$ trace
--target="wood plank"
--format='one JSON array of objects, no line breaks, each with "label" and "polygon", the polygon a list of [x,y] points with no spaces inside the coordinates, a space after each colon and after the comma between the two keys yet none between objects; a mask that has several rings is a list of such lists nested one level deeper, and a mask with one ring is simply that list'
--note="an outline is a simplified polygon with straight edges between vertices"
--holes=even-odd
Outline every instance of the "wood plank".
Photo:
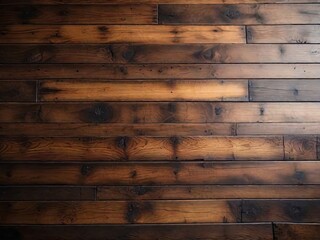
[{"label": "wood plank", "polygon": [[313,159],[317,159],[317,138],[314,136],[302,136],[296,135],[294,136],[285,136],[284,139],[285,159],[288,160],[302,160]]},{"label": "wood plank", "polygon": [[320,64],[147,64],[143,65],[137,64],[124,65],[102,64],[0,64],[0,79],[8,80],[13,79],[33,80],[38,79],[88,79],[88,75],[92,79],[96,78],[103,79],[117,79],[121,80],[132,79],[142,80],[157,79],[226,79],[269,78],[299,79],[303,78],[308,79],[318,79],[320,72]]},{"label": "wood plank", "polygon": [[277,223],[275,224],[274,225],[274,231],[276,239],[281,240],[288,240],[292,239],[293,236],[301,240],[315,240],[319,239],[320,233],[320,224],[297,224],[281,223]]},{"label": "wood plank", "polygon": [[242,222],[273,222],[275,221],[280,222],[320,222],[320,200],[243,200],[242,205]]},{"label": "wood plank", "polygon": [[160,185],[174,184],[176,185],[193,184],[215,184],[226,185],[235,184],[239,185],[248,184],[254,185],[269,184],[320,184],[320,163],[316,161],[293,162],[287,161],[259,161],[234,162],[230,161],[222,162],[171,162],[135,163],[131,162],[111,163],[89,163],[85,164],[73,163],[0,163],[0,185],[46,185],[50,184],[63,185]]},{"label": "wood plank", "polygon": [[202,102],[165,102],[157,103],[153,102],[143,103],[125,103],[103,102],[101,103],[66,103],[55,104],[51,103],[41,104],[0,104],[0,122],[12,123],[23,122],[35,123],[36,122],[59,123],[162,123],[214,123],[235,122],[242,123],[255,122],[274,123],[278,122],[289,123],[318,123],[320,120],[320,103],[252,103]]},{"label": "wood plank", "polygon": [[196,186],[190,185],[186,185],[182,186],[108,186],[98,187],[97,192],[97,200],[121,200],[132,199],[141,200],[164,199],[168,200],[179,199],[251,199],[249,198],[258,199],[299,199],[303,198],[305,199],[320,198],[320,185],[200,185]]},{"label": "wood plank", "polygon": [[250,96],[250,100],[255,101],[300,101],[320,101],[319,93],[320,89],[320,80],[314,80],[300,79],[298,80],[276,80],[278,81],[270,80],[259,80],[255,81],[255,80],[250,81],[249,86]]},{"label": "wood plank", "polygon": [[52,43],[56,44],[75,43],[141,43],[164,44],[189,43],[245,43],[245,30],[243,26],[175,26],[153,25],[5,25],[0,27],[1,38],[0,39],[0,44],[7,43]]},{"label": "wood plank", "polygon": [[59,45],[43,44],[39,45],[35,44],[8,44],[4,45],[0,45],[0,63],[100,63],[320,63],[320,46],[316,44],[263,44],[259,45],[251,44],[178,44],[172,45],[144,44],[66,44]]},{"label": "wood plank", "polygon": [[[5,136],[35,136],[42,137],[40,136],[55,137],[84,137],[95,136],[99,137],[136,136],[165,136],[170,137],[174,133],[175,136],[197,136],[226,135],[228,136],[235,135],[235,124],[226,123],[182,124],[169,123],[161,124],[114,124],[110,123],[104,124],[62,123],[64,124],[28,123],[5,123],[0,125],[0,135]],[[33,130],[37,128],[37,131]]]},{"label": "wood plank", "polygon": [[62,24],[157,24],[157,5],[126,4],[118,5],[95,5],[89,4],[87,5],[54,5],[50,6],[42,5],[34,5],[30,6],[19,5],[5,6],[0,9],[0,21],[3,25],[18,24],[33,24],[42,25],[49,24],[47,25]]},{"label": "wood plank", "polygon": [[82,81],[72,80],[53,80],[49,81],[41,81],[39,85],[39,100],[42,101],[248,101],[248,80],[165,80],[145,81],[141,80],[133,81],[98,81],[86,80]]},{"label": "wood plank", "polygon": [[164,5],[159,5],[159,23],[164,24],[231,24],[235,25],[262,24],[320,24],[320,6],[317,4],[258,4],[249,5],[245,4],[231,5],[177,5],[168,4]]},{"label": "wood plank", "polygon": [[302,44],[311,43],[320,43],[320,25],[282,25],[278,26],[272,25],[274,26],[247,26],[247,39],[248,43],[298,43]]},{"label": "wood plank", "polygon": [[49,5],[64,4],[129,4],[133,3],[140,4],[151,4],[149,3],[158,4],[230,4],[253,3],[318,3],[318,0],[17,0],[13,1],[9,0],[0,0],[0,5],[7,5],[30,4],[44,4]]},{"label": "wood plank", "polygon": [[160,201],[129,202],[123,201],[87,202],[0,202],[0,209],[2,213],[0,219],[0,224],[114,224],[137,223],[194,223],[223,222],[236,222],[240,221],[240,201],[222,200],[172,201]]},{"label": "wood plank", "polygon": [[52,160],[59,161],[63,160],[72,161],[95,161],[140,160],[242,160],[282,160],[284,156],[283,141],[283,137],[168,137],[118,137],[94,138],[90,137],[84,138],[70,138],[52,137],[48,138],[26,137],[9,137],[5,136],[0,138],[0,160],[5,161],[25,161],[30,160],[41,161]]},{"label": "wood plank", "polygon": [[31,101],[35,102],[36,100],[36,81],[0,81],[0,101],[4,102],[8,101],[19,102],[26,102]]},{"label": "wood plank", "polygon": [[320,124],[318,123],[241,123],[237,124],[237,135],[280,135],[293,135],[295,134],[300,135],[298,134],[309,135],[320,134]]},{"label": "wood plank", "polygon": [[0,186],[0,201],[76,201],[95,200],[95,188],[91,187],[61,187],[51,186],[41,187],[37,186],[25,187],[12,187]]},{"label": "wood plank", "polygon": [[71,240],[78,240],[85,236],[89,236],[93,239],[100,240],[123,240],[127,239],[134,240],[151,240],[155,239],[155,235],[158,239],[175,240],[181,240],[192,239],[203,240],[224,239],[241,240],[250,238],[250,240],[272,240],[272,228],[271,224],[235,224],[229,223],[227,224],[199,224],[195,225],[191,224],[184,225],[180,224],[168,225],[135,225],[111,226],[109,225],[95,226],[20,226],[0,227],[0,236],[12,236],[12,240],[16,236],[20,236],[25,240],[41,240],[45,239],[50,240],[62,240],[66,239]]}]

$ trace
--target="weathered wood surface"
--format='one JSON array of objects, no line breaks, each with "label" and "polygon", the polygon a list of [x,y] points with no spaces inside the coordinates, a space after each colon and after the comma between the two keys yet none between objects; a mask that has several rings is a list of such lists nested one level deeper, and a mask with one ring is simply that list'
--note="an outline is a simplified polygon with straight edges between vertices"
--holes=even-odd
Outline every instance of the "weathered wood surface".
[{"label": "weathered wood surface", "polygon": [[[202,224],[192,225],[188,224],[160,225],[143,225],[139,224],[135,225],[112,226],[108,225],[94,226],[24,226],[14,226],[0,227],[0,236],[10,237],[13,239],[19,236],[26,240],[41,240],[45,239],[50,240],[65,240],[63,239],[76,240],[83,239],[83,237],[91,236],[93,239],[104,240],[155,240],[156,238],[160,239],[175,240],[184,240],[190,238],[199,240],[218,239],[226,239],[241,240],[245,239],[256,240],[272,240],[272,226],[270,223],[262,224],[236,224],[228,223],[226,224]],[[314,237],[312,240],[316,240]]]},{"label": "weathered wood surface", "polygon": [[0,26],[0,35],[1,33],[0,43],[50,43],[54,44],[77,43],[140,43],[165,44],[188,43],[245,43],[245,30],[243,26],[176,26],[154,25],[5,25]]},{"label": "weathered wood surface", "polygon": [[212,44],[133,44],[63,44],[59,45],[45,44],[7,44],[5,45],[0,45],[0,63],[122,63],[190,63],[288,63],[320,63],[320,47],[316,44]]},{"label": "weathered wood surface", "polygon": [[36,100],[37,89],[36,88],[36,81],[0,81],[0,101],[3,102],[8,102],[12,101],[13,102],[35,102]]},{"label": "weathered wood surface", "polygon": [[168,162],[133,163],[72,163],[0,163],[0,185],[46,185],[50,184],[65,185],[165,185],[172,184],[177,185],[192,184],[196,185],[201,184],[253,185],[270,184],[320,184],[320,174],[319,176],[320,164],[316,161],[264,161],[256,162],[252,161],[236,162],[229,161],[225,162],[200,161],[198,162],[177,162],[167,163]]},{"label": "weathered wood surface", "polygon": [[319,238],[320,234],[320,225],[318,224],[292,224],[276,223],[274,226],[274,232],[277,240],[289,240],[293,238],[297,238],[303,240],[316,240]]}]

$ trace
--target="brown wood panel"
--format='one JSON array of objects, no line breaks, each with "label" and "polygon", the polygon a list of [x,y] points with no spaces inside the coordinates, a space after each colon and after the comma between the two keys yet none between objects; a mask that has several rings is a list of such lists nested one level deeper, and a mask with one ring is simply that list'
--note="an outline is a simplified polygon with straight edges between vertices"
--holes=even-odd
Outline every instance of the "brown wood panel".
[{"label": "brown wood panel", "polygon": [[191,185],[186,185],[182,186],[108,186],[98,187],[97,192],[97,200],[118,200],[135,199],[140,200],[165,199],[169,200],[176,199],[251,199],[249,198],[258,199],[297,199],[306,198],[304,199],[320,198],[320,186],[316,185],[199,185],[195,186]]},{"label": "brown wood panel", "polygon": [[0,209],[2,213],[0,219],[0,224],[113,224],[136,223],[195,223],[218,222],[237,222],[241,220],[240,201],[223,200],[171,201],[160,201],[135,202],[119,201],[91,202],[0,202]]},{"label": "brown wood panel", "polygon": [[[156,136],[169,137],[173,135],[178,136],[200,136],[223,135],[229,135],[227,136],[235,135],[235,125],[230,123],[215,123],[193,124],[192,123],[184,124],[167,123],[163,124],[111,124],[103,124],[65,123],[61,124],[41,123],[5,123],[0,125],[0,135],[4,136],[21,136],[28,135],[26,136],[69,137],[83,137],[94,136],[103,137],[110,136],[108,137],[127,136]],[[37,131],[33,130],[37,128]]]},{"label": "brown wood panel", "polygon": [[319,93],[320,89],[320,81],[314,80],[298,79],[300,80],[264,80],[250,81],[249,86],[250,96],[250,100],[255,101],[300,101],[298,102],[307,101],[320,101]]},{"label": "brown wood panel", "polygon": [[39,87],[39,100],[42,101],[248,101],[248,80],[175,80],[145,81],[141,80],[131,81],[98,81],[86,80],[84,81],[53,80],[49,81],[41,81]]},{"label": "brown wood panel", "polygon": [[121,80],[130,79],[209,79],[221,78],[222,79],[257,78],[273,78],[277,79],[282,78],[295,79],[293,78],[302,79],[300,78],[310,79],[319,78],[320,70],[320,64],[148,64],[142,65],[136,64],[126,65],[82,64],[0,64],[1,79],[9,80],[10,79],[21,79],[25,80],[70,78],[71,79],[88,79],[88,75],[92,78],[107,79],[117,79]]},{"label": "brown wood panel", "polygon": [[20,161],[36,160],[40,161],[53,160],[57,161],[61,160],[78,161],[95,161],[140,160],[195,160],[199,159],[204,160],[282,160],[284,155],[283,142],[283,137],[119,137],[97,138],[88,137],[78,138],[70,138],[52,137],[48,138],[26,137],[0,137],[0,160],[5,161]]},{"label": "brown wood panel", "polygon": [[240,123],[238,124],[237,125],[237,135],[276,135],[278,134],[283,135],[287,134],[289,135],[296,134],[309,135],[320,134],[320,124],[318,123]]},{"label": "brown wood panel", "polygon": [[317,138],[312,136],[305,136],[297,135],[295,136],[285,136],[284,139],[285,159],[290,160],[317,159]]},{"label": "brown wood panel", "polygon": [[65,25],[2,25],[0,28],[1,39],[0,37],[0,44],[7,43],[52,43],[56,44],[71,43],[148,43],[157,44],[196,43],[245,43],[245,30],[243,26],[175,26],[153,25]]},{"label": "brown wood panel", "polygon": [[20,102],[26,102],[31,101],[35,102],[36,100],[36,81],[0,81],[0,101],[5,102],[5,101]]},{"label": "brown wood panel", "polygon": [[[13,1],[9,0],[0,0],[0,4],[5,5],[28,4],[46,4],[50,5],[63,4],[132,4],[130,3],[148,4],[152,3],[157,4],[231,4],[254,3],[288,3],[288,0],[18,0]],[[291,4],[292,3],[318,3],[318,0],[289,0]]]},{"label": "brown wood panel", "polygon": [[302,44],[311,43],[320,43],[320,25],[284,25],[276,26],[247,26],[247,39],[248,43],[298,43]]},{"label": "brown wood panel", "polygon": [[4,236],[8,238],[15,239],[16,236],[20,236],[25,240],[41,240],[45,239],[50,240],[78,240],[83,238],[89,236],[93,239],[100,240],[154,240],[158,239],[175,240],[184,240],[188,239],[207,240],[229,239],[236,240],[250,239],[251,240],[272,240],[272,227],[270,223],[262,224],[236,224],[229,223],[225,224],[182,224],[169,225],[165,224],[161,225],[139,225],[131,224],[131,225],[115,226],[106,225],[98,226],[14,226],[0,227],[0,236]]},{"label": "brown wood panel", "polygon": [[256,4],[248,5],[244,4],[232,5],[177,5],[167,4],[165,5],[159,5],[159,23],[166,24],[230,24],[235,25],[242,24],[246,25],[255,24],[320,24],[320,5],[316,4]]},{"label": "brown wood panel", "polygon": [[271,221],[284,222],[320,222],[320,200],[244,200],[242,203],[242,222],[267,222]]},{"label": "brown wood panel", "polygon": [[96,189],[92,187],[61,187],[51,186],[41,187],[37,186],[25,187],[14,187],[0,186],[0,201],[76,201],[95,200],[95,193]]},{"label": "brown wood panel", "polygon": [[169,45],[149,44],[63,44],[59,45],[45,44],[8,44],[4,45],[0,45],[0,63],[320,63],[320,47],[316,44],[263,44],[259,45],[251,44],[173,44]]},{"label": "brown wood panel", "polygon": [[320,103],[249,103],[193,102],[165,102],[157,103],[153,102],[145,103],[124,103],[104,102],[102,103],[63,103],[57,104],[53,103],[39,104],[0,104],[0,122],[14,123],[21,122],[25,122],[34,123],[38,122],[59,123],[153,123],[199,123],[234,122],[243,123],[252,122],[275,123],[279,122],[286,123],[316,123],[320,122]]},{"label": "brown wood panel", "polygon": [[42,25],[49,24],[47,25],[56,24],[153,24],[157,23],[157,5],[131,4],[113,5],[90,5],[54,5],[50,6],[42,5],[29,5],[25,6],[21,5],[9,6],[2,7],[0,10],[0,21],[2,25],[17,24],[38,24]]},{"label": "brown wood panel", "polygon": [[318,224],[299,224],[277,223],[275,224],[274,225],[274,230],[275,238],[278,240],[290,240],[294,238],[296,238],[300,240],[315,240],[319,239],[320,233],[320,225]]},{"label": "brown wood panel", "polygon": [[159,185],[175,184],[177,185],[192,184],[234,184],[240,185],[247,184],[252,184],[256,185],[265,184],[320,184],[320,163],[316,161],[293,162],[287,161],[265,161],[255,162],[251,161],[237,162],[228,161],[226,162],[175,162],[131,163],[127,162],[117,163],[89,163],[85,164],[73,163],[1,163],[0,174],[0,185],[46,185],[50,184],[65,185]]}]

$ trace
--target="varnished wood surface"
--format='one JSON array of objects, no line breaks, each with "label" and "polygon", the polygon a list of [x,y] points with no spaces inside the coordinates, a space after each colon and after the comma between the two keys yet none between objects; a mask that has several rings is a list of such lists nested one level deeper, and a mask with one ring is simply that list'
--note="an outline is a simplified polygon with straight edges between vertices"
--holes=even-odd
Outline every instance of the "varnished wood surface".
[{"label": "varnished wood surface", "polygon": [[122,240],[184,240],[188,239],[209,240],[319,240],[320,230],[320,161],[320,83],[320,1],[315,0],[100,0],[0,0],[0,240],[65,240],[69,239]]}]

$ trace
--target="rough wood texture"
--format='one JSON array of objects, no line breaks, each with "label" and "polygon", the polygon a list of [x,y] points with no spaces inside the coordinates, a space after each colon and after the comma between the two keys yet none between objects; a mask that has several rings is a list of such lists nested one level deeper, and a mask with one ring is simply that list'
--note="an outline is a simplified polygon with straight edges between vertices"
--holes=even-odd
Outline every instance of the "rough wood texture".
[{"label": "rough wood texture", "polygon": [[213,80],[177,80],[145,81],[141,80],[135,81],[94,81],[90,80],[86,81],[65,81],[58,80],[54,81],[41,81],[39,88],[39,100],[42,101],[244,101],[248,100],[248,84],[247,80],[221,80],[217,81]]},{"label": "rough wood texture", "polygon": [[180,185],[189,184],[236,184],[240,185],[253,184],[257,185],[264,184],[320,184],[320,174],[319,176],[320,164],[316,161],[297,162],[281,161],[268,161],[256,162],[252,161],[236,162],[229,161],[225,162],[201,162],[177,162],[169,163],[165,162],[135,163],[94,163],[30,163],[0,163],[0,185],[32,185],[36,184],[43,185],[53,184],[62,185],[147,185],[169,185],[176,184]]},{"label": "rough wood texture", "polygon": [[173,44],[169,45],[147,44],[68,44],[64,45],[40,44],[8,44],[4,45],[0,45],[0,63],[150,63],[247,63],[320,63],[320,47],[316,44],[263,44],[259,45],[249,44]]},{"label": "rough wood texture", "polygon": [[319,239],[320,233],[320,225],[318,224],[290,224],[276,223],[274,226],[275,239],[280,240],[289,240],[293,238],[297,238],[303,240],[315,240]]},{"label": "rough wood texture", "polygon": [[36,86],[36,82],[34,81],[0,81],[0,101],[3,102],[9,101],[16,102],[35,102],[36,100],[36,90],[37,92]]},{"label": "rough wood texture", "polygon": [[241,26],[179,26],[149,25],[40,25],[7,25],[5,26],[0,26],[0,35],[1,33],[0,43],[52,43],[56,44],[71,43],[151,43],[166,44],[189,43],[245,43],[245,28]]},{"label": "rough wood texture", "polygon": [[233,5],[179,5],[166,4],[168,5],[159,5],[159,23],[164,24],[222,24],[239,25],[246,24],[244,25],[267,24],[316,24],[320,23],[320,4],[259,4],[247,5],[243,4]]},{"label": "rough wood texture", "polygon": [[[86,138],[65,138],[53,137],[47,138],[3,137],[0,140],[0,161],[20,161],[36,160],[41,161],[52,160],[77,161],[81,160],[86,161],[154,160],[267,160],[279,160],[283,159],[284,151],[281,137],[253,137],[249,138],[243,137],[143,137],[119,137],[97,138],[88,137]],[[314,143],[314,148],[308,146],[309,155],[304,156],[300,154],[300,158],[304,159],[316,152],[316,148]],[[285,151],[292,151],[291,148]]]},{"label": "rough wood texture", "polygon": [[[272,240],[272,224],[235,224],[229,223],[227,224],[215,224],[187,225],[183,224],[167,225],[136,225],[112,226],[108,225],[96,226],[16,226],[0,227],[0,236],[4,236],[10,239],[14,239],[18,236],[22,236],[24,240],[41,240],[45,239],[50,240],[62,240],[66,239],[73,240],[77,240],[81,239],[85,236],[90,236],[94,239],[113,240],[155,240],[156,238],[160,239],[175,240],[184,240],[190,238],[200,240],[213,240],[224,239],[241,240],[245,239],[256,240]],[[316,240],[314,237],[312,240]]]}]

